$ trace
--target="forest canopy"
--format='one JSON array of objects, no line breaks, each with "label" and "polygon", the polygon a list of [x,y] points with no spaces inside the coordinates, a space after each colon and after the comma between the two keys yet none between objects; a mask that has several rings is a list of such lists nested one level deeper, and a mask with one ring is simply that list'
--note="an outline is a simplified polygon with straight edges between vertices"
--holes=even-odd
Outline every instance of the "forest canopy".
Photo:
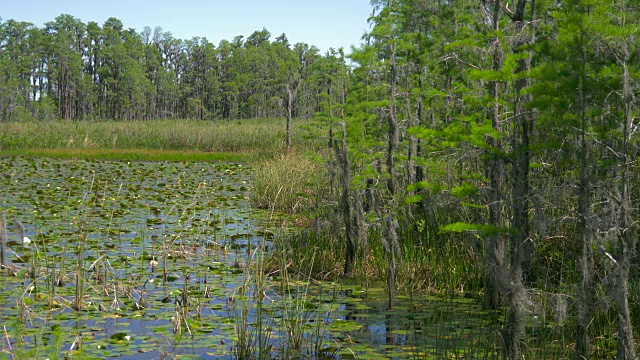
[{"label": "forest canopy", "polygon": [[285,115],[287,95],[285,89],[287,81],[293,77],[305,78],[300,84],[300,100],[292,111],[295,116],[304,117],[313,116],[320,100],[317,95],[323,59],[336,56],[336,52],[331,50],[323,56],[316,47],[304,43],[290,44],[284,33],[274,38],[266,28],[254,32],[246,38],[240,35],[231,40],[222,40],[217,46],[201,36],[185,40],[175,38],[160,27],[153,29],[146,27],[140,32],[128,28],[118,19],[110,18],[101,25],[94,22],[85,23],[70,15],[62,14],[40,28],[30,23],[8,20],[0,23],[0,121],[39,119],[156,119],[163,118],[230,119],[281,116]]}]

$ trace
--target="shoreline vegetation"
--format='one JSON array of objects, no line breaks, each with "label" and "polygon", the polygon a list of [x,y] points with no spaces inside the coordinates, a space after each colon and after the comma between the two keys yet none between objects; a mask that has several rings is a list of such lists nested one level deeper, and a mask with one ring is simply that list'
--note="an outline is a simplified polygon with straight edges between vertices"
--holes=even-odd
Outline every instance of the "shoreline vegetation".
[{"label": "shoreline vegetation", "polygon": [[[340,305],[329,302],[327,314],[338,308],[354,314],[372,286],[386,295],[384,317],[434,293],[455,308],[456,299],[470,297],[494,325],[491,345],[429,353],[437,358],[479,357],[517,359],[593,359],[638,360],[640,316],[640,102],[640,8],[636,2],[592,0],[556,2],[445,1],[374,0],[363,42],[348,53],[332,48],[324,54],[305,43],[290,44],[285,33],[273,39],[266,29],[214,45],[204,38],[180,40],[161,29],[127,30],[119,20],[111,17],[102,25],[62,15],[43,27],[11,20],[0,23],[0,156],[22,154],[103,158],[248,161],[252,168],[239,164],[218,168],[220,178],[245,170],[254,177],[241,185],[192,184],[192,195],[207,187],[211,192],[206,206],[191,198],[177,224],[182,230],[217,229],[212,219],[194,221],[188,210],[207,210],[209,204],[233,205],[232,199],[249,202],[280,221],[280,232],[254,248],[240,233],[229,247],[236,252],[231,267],[246,278],[240,291],[245,305],[236,320],[238,358],[267,358],[272,339],[278,338],[283,357],[297,357],[304,348],[314,356],[371,355],[371,347],[358,348],[347,331],[329,340],[341,339],[337,350],[323,342],[320,321],[314,337],[299,328],[330,296],[351,298]],[[412,341],[440,344],[440,338],[430,338],[422,324],[412,322],[397,330],[384,321],[384,346],[408,346],[407,357],[426,357]],[[161,164],[166,174],[189,177],[209,172],[186,163]],[[268,309],[267,286],[288,298],[284,310]],[[140,204],[152,229],[168,199],[154,205]],[[21,202],[47,201],[43,189],[40,194],[18,194],[14,211],[22,211]],[[184,184],[179,176],[170,186],[160,179],[152,183],[170,196]],[[163,242],[163,257],[184,246],[182,237]],[[9,219],[23,246],[28,241],[19,219]],[[76,289],[82,289],[83,256],[76,259]],[[316,284],[323,289],[312,304],[305,303]],[[123,215],[128,201],[120,201],[109,211]],[[129,186],[126,193],[137,200],[143,187]],[[26,161],[21,168],[38,175],[38,165]],[[154,169],[142,174],[125,166],[120,172],[152,177]],[[82,292],[76,292],[74,308],[84,306]],[[280,331],[263,332],[270,324],[280,320]],[[173,318],[189,320],[188,305]],[[301,292],[292,292],[291,281],[302,281]],[[460,321],[450,321],[457,330],[466,327]],[[0,179],[12,182],[13,172]],[[423,322],[441,319],[438,313]],[[310,338],[315,345],[299,345]],[[409,336],[400,341],[390,335]]]},{"label": "shoreline vegetation", "polygon": [[262,155],[249,153],[229,153],[194,151],[169,150],[129,149],[68,149],[52,148],[50,149],[40,149],[0,150],[0,156],[43,157],[62,159],[95,160],[123,161],[176,162],[253,162]]},{"label": "shoreline vegetation", "polygon": [[[285,135],[285,120],[276,118],[267,119],[222,121],[184,120],[163,120],[121,121],[110,120],[98,121],[75,121],[67,120],[45,121],[0,122],[0,151],[4,153],[17,153],[21,150],[38,151],[51,151],[52,156],[63,156],[57,152],[63,149],[75,150],[82,149],[92,156],[108,155],[107,150],[112,150],[114,154],[125,151],[140,151],[140,161],[150,157],[153,152],[183,152],[187,158],[197,153],[224,154],[217,156],[230,158],[233,153],[252,158],[268,157],[283,150]],[[302,149],[311,145],[311,140],[295,144]],[[294,137],[298,135],[294,128]],[[300,119],[301,123],[308,122]]]},{"label": "shoreline vegetation", "polygon": [[[232,162],[249,163],[255,168],[252,201],[254,206],[281,214],[285,226],[291,226],[302,229],[286,240],[289,248],[274,256],[266,265],[277,264],[283,261],[292,261],[291,271],[300,274],[311,274],[314,278],[340,281],[344,261],[341,227],[334,197],[338,193],[331,181],[330,166],[325,161],[332,151],[325,149],[329,134],[325,125],[315,120],[296,119],[293,123],[294,144],[291,151],[287,152],[284,137],[285,119],[269,118],[211,122],[198,120],[86,121],[61,120],[38,122],[0,123],[0,156],[39,157],[63,159],[156,162]],[[438,257],[448,257],[448,263],[464,269],[480,261],[470,252],[466,257],[464,246],[450,244],[444,247],[433,246],[434,251],[429,247],[406,249],[408,258],[420,262],[419,267],[411,261],[403,261],[398,265],[396,285],[400,296],[425,291],[432,294],[446,294],[439,284],[445,284],[456,292],[471,294],[481,281],[480,277],[467,272],[467,279],[447,273],[446,268],[435,263]],[[384,251],[376,228],[368,236],[367,255],[357,264],[347,283],[386,283]],[[324,255],[310,264],[307,260],[314,249]],[[212,149],[228,150],[234,148],[235,152],[217,152]],[[314,248],[308,248],[308,243],[314,243]],[[285,259],[276,258],[284,253]],[[413,230],[407,228],[409,237]]]}]

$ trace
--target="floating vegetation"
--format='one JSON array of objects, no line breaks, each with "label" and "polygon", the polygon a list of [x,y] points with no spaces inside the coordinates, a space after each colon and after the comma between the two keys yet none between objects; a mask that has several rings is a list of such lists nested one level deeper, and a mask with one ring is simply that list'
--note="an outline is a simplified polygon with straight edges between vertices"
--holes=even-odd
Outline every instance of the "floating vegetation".
[{"label": "floating vegetation", "polygon": [[110,357],[143,358],[170,356],[182,358],[231,357],[318,357],[345,358],[364,356],[371,358],[456,357],[496,357],[499,341],[497,315],[483,311],[470,299],[400,298],[393,311],[386,310],[383,289],[289,278],[285,263],[277,273],[265,272],[265,258],[283,230],[272,227],[250,204],[252,168],[235,164],[78,161],[12,157],[0,158],[1,178],[0,211],[4,211],[7,231],[6,260],[0,275],[0,320],[2,336],[0,358]]}]

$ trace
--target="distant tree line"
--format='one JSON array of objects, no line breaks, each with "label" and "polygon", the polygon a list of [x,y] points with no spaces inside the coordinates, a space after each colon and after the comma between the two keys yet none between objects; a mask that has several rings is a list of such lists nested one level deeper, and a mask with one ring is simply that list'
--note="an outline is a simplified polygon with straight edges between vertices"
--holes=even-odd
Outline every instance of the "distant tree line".
[{"label": "distant tree line", "polygon": [[255,32],[246,38],[239,36],[230,41],[222,40],[217,46],[199,36],[188,40],[177,39],[160,28],[145,27],[141,32],[125,28],[120,20],[111,17],[101,26],[95,22],[84,23],[70,15],[62,14],[40,28],[28,22],[0,21],[0,121],[32,119],[144,119],[167,118],[220,119],[255,118],[276,116],[311,117],[319,110],[322,63],[335,55],[335,51],[322,56],[316,47],[302,43],[290,44],[284,33],[273,40],[266,29]]}]

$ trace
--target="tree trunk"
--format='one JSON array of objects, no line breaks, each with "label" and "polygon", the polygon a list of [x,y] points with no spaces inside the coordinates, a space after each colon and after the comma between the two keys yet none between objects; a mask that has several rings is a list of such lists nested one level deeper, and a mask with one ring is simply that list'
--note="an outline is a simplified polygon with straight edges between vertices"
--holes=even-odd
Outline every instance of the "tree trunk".
[{"label": "tree trunk", "polygon": [[286,133],[286,146],[287,152],[290,152],[291,146],[291,135],[290,133],[292,116],[293,98],[293,96],[291,88],[289,84],[287,84],[286,87],[288,97],[287,98],[287,110]]},{"label": "tree trunk", "polygon": [[526,333],[526,321],[525,317],[527,302],[526,291],[521,279],[521,269],[516,269],[512,271],[511,276],[514,281],[511,285],[510,291],[508,293],[507,297],[509,308],[507,316],[507,324],[504,335],[506,344],[508,358],[514,360],[519,359],[523,359],[522,350],[524,340]]},{"label": "tree trunk", "polygon": [[[414,159],[417,154],[417,138],[413,135],[409,134],[408,137],[407,160],[406,162],[407,184],[416,184],[416,168]],[[410,77],[407,76],[405,88],[405,111],[408,118],[408,127],[414,127],[420,124],[417,115],[412,113],[410,91],[411,91],[410,84]],[[412,70],[407,65],[407,74]],[[413,196],[413,193],[409,194]]]},{"label": "tree trunk", "polygon": [[586,57],[583,45],[582,72],[578,91],[581,105],[580,114],[581,118],[580,147],[579,157],[580,163],[580,174],[578,186],[578,222],[577,231],[581,246],[581,251],[578,265],[580,273],[580,283],[577,296],[576,343],[572,357],[577,360],[582,359],[586,360],[590,359],[590,348],[589,325],[592,319],[594,310],[593,305],[595,301],[594,272],[593,233],[590,228],[591,186],[589,179],[590,169],[588,160],[589,156],[589,148],[586,141],[587,129],[587,120],[585,112],[587,104],[583,87],[586,79],[585,68]]},{"label": "tree trunk", "polygon": [[388,299],[388,305],[390,309],[393,308],[395,296],[395,282],[396,260],[396,253],[399,249],[397,237],[397,230],[398,224],[394,217],[393,212],[390,212],[385,218],[385,224],[384,228],[385,232],[384,243],[385,248],[388,254],[389,269],[388,270],[388,290],[389,294]]},{"label": "tree trunk", "polygon": [[392,218],[396,210],[395,199],[397,188],[397,176],[395,166],[394,155],[398,147],[399,138],[398,140],[397,118],[395,102],[397,89],[396,72],[396,47],[395,43],[391,45],[390,68],[390,85],[388,127],[387,169],[389,176],[387,184],[389,195],[390,208],[388,217],[386,218],[385,235],[385,245],[389,259],[388,287],[389,289],[389,307],[391,308],[394,302],[395,282],[395,264],[396,250],[399,250],[397,235],[397,221]]},{"label": "tree trunk", "polygon": [[[499,277],[504,276],[504,262],[505,252],[503,234],[487,235],[486,255],[487,269],[485,289],[487,308],[495,309],[502,305],[500,281]],[[499,228],[504,228],[503,199],[504,194],[505,172],[503,161],[494,154],[488,158],[487,163],[491,188],[489,194],[489,217],[490,225]],[[502,134],[503,130],[501,125],[499,104],[500,100],[499,83],[492,80],[489,85],[489,91],[494,100],[492,119],[492,127],[498,134]],[[500,52],[501,46],[497,37],[493,43],[494,50],[492,54],[492,67],[493,71],[499,71],[501,65]],[[499,30],[500,0],[495,0],[493,19],[493,27],[496,32]],[[495,153],[502,153],[502,141],[489,136],[488,142]]]},{"label": "tree trunk", "polygon": [[300,78],[293,80],[293,86],[288,83],[286,84],[287,98],[287,112],[286,135],[286,142],[287,152],[290,152],[291,148],[291,123],[293,115],[293,110],[294,106],[298,93],[299,87],[301,83],[301,79]]},{"label": "tree trunk", "polygon": [[395,102],[397,89],[396,72],[396,47],[394,43],[391,47],[391,55],[389,60],[390,66],[390,85],[388,127],[388,143],[386,164],[389,177],[387,184],[391,197],[395,196],[397,187],[396,180],[396,175],[394,155],[398,146],[398,141],[397,118]]},{"label": "tree trunk", "polygon": [[623,89],[622,95],[624,108],[623,141],[621,164],[622,171],[620,177],[620,210],[618,230],[617,263],[617,278],[614,297],[618,311],[619,322],[618,345],[618,360],[637,360],[629,305],[628,282],[631,262],[638,240],[637,222],[635,221],[636,215],[631,199],[630,187],[631,177],[629,166],[635,157],[630,150],[630,144],[633,122],[631,111],[631,106],[634,97],[630,83],[630,76],[627,61],[629,54],[625,44],[624,51],[624,58],[621,62],[623,73],[622,83]]},{"label": "tree trunk", "polygon": [[351,179],[350,164],[348,155],[347,140],[347,133],[344,109],[346,101],[346,86],[344,78],[342,80],[342,103],[340,115],[341,117],[340,126],[342,138],[340,146],[334,141],[334,148],[339,164],[341,171],[341,185],[342,189],[341,200],[341,210],[345,227],[345,261],[343,273],[344,276],[350,276],[352,271],[355,260],[357,249],[357,238],[356,234],[360,232],[354,231],[354,211],[351,206],[350,185]]},{"label": "tree trunk", "polygon": [[[530,111],[524,107],[528,96],[521,93],[530,82],[530,78],[521,78],[516,81],[514,92],[514,100],[512,148],[514,153],[513,159],[512,208],[513,214],[511,244],[510,292],[508,296],[509,311],[508,316],[506,334],[507,351],[510,359],[520,359],[522,355],[522,348],[525,337],[525,318],[527,311],[527,299],[523,276],[528,274],[528,266],[532,255],[533,247],[530,239],[529,200],[530,139],[533,126],[533,119]],[[532,29],[531,38],[526,40],[523,33],[525,29],[524,14],[526,0],[519,0],[513,19],[516,26],[517,35],[522,39],[515,42],[513,49],[514,54],[522,53],[526,51],[523,46],[528,42],[534,41],[536,32]],[[530,68],[530,55],[518,60],[517,74],[527,73]],[[532,20],[535,21],[535,1],[531,2]]]},{"label": "tree trunk", "polygon": [[346,247],[344,271],[343,272],[344,276],[350,276],[352,271],[357,249],[356,244],[356,240],[353,235],[354,234],[352,221],[353,217],[353,212],[350,201],[350,187],[351,177],[346,138],[347,133],[343,110],[340,125],[342,136],[341,146],[335,144],[334,148],[338,159],[341,170],[341,185],[342,189],[341,200],[341,210],[345,226],[345,237]]},{"label": "tree trunk", "polygon": [[638,358],[636,352],[634,341],[632,324],[628,298],[629,298],[628,287],[629,268],[627,263],[620,267],[616,276],[618,279],[615,284],[616,289],[615,290],[616,293],[614,297],[618,312],[619,324],[617,350],[617,360],[637,360]]}]

